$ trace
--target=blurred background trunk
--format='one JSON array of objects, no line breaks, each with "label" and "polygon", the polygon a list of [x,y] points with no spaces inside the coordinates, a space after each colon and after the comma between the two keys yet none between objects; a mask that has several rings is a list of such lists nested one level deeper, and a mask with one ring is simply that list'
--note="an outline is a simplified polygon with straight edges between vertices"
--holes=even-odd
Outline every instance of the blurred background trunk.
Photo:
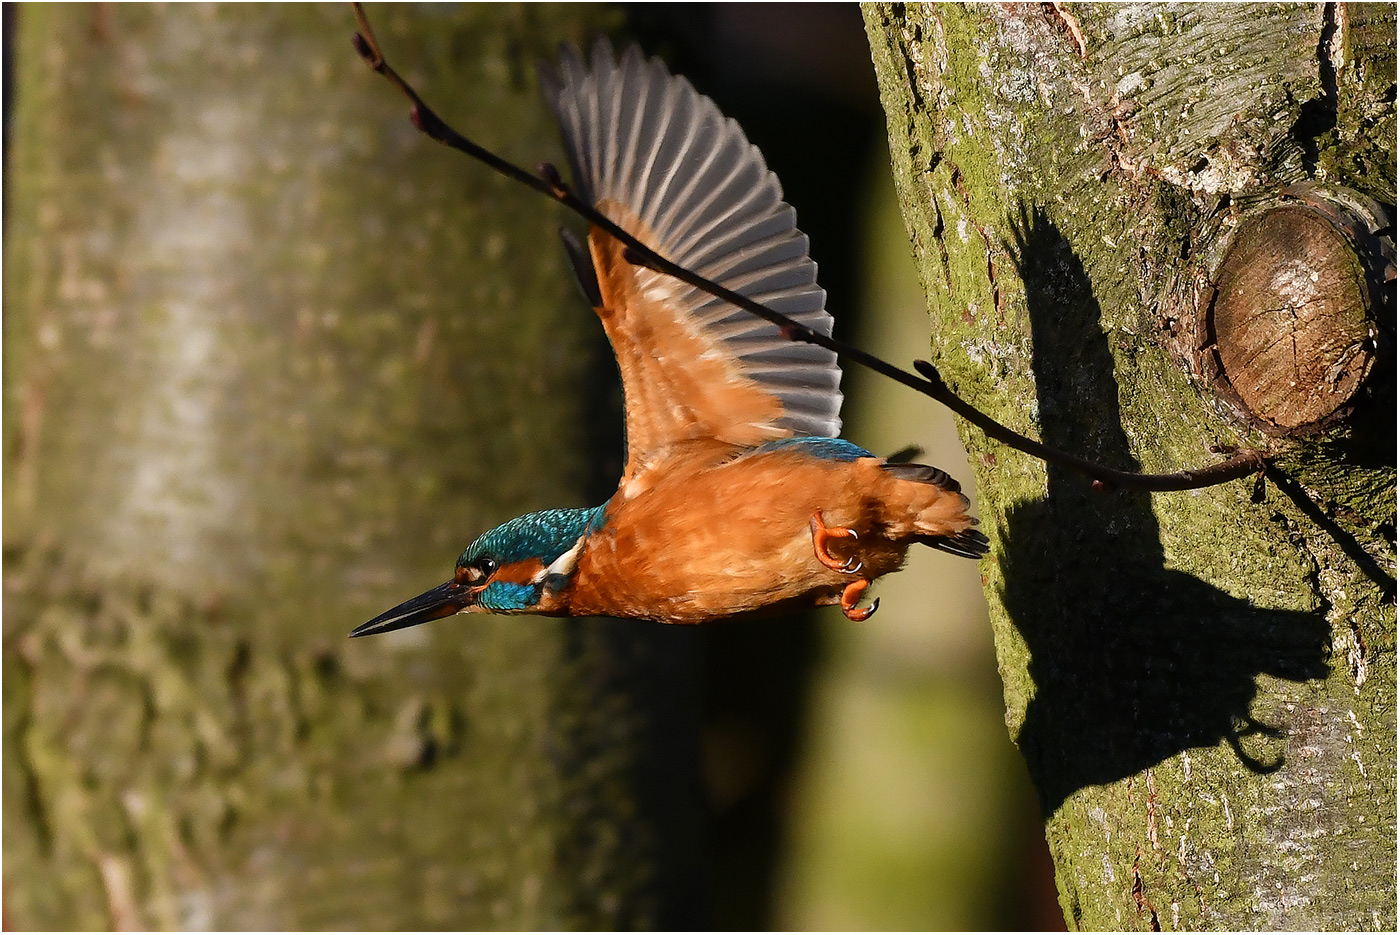
[{"label": "blurred background trunk", "polygon": [[[864,9],[890,132],[896,183],[934,322],[933,359],[953,387],[1006,425],[1118,468],[1163,472],[1209,464],[1213,445],[1265,445],[1278,454],[1261,502],[1252,502],[1250,481],[1164,495],[1090,491],[1087,481],[965,432],[993,557],[983,564],[1010,728],[1038,790],[1065,917],[1076,928],[1395,928],[1396,847],[1394,329],[1395,87],[1394,6],[1378,6],[877,5]],[[1232,359],[1226,310],[1244,304],[1267,347]],[[1280,347],[1293,358],[1262,365]]]},{"label": "blurred background trunk", "polygon": [[[430,143],[408,124],[404,102],[353,55],[349,6],[30,6],[19,9],[9,161],[5,294],[5,917],[16,928],[418,929],[691,927],[704,924],[702,806],[697,753],[698,643],[684,631],[597,621],[475,617],[350,643],[350,627],[449,576],[453,559],[476,532],[532,508],[600,503],[616,480],[600,451],[617,433],[606,345],[553,247],[560,216],[539,199]],[[471,132],[516,159],[558,158],[557,131],[536,99],[532,62],[618,21],[606,10],[492,6],[375,9],[385,47]]]}]

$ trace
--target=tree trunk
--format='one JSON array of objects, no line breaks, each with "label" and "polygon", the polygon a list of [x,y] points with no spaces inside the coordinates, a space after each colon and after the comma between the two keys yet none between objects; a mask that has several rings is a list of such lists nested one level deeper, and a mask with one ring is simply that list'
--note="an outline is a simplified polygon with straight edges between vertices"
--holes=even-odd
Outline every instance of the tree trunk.
[{"label": "tree trunk", "polygon": [[[5,275],[5,918],[15,928],[417,929],[690,927],[700,923],[694,636],[677,630],[536,618],[456,618],[382,638],[346,641],[350,627],[449,576],[453,558],[477,532],[528,509],[600,502],[600,450],[592,423],[617,419],[595,378],[612,367],[599,327],[571,285],[554,238],[560,217],[541,200],[423,138],[408,122],[404,102],[354,55],[346,6],[28,6],[19,11]],[[557,132],[535,95],[533,61],[605,24],[594,8],[470,6],[431,15],[406,7],[371,10],[386,48],[447,116],[513,158],[557,158]]]},{"label": "tree trunk", "polygon": [[1395,928],[1396,919],[1394,264],[1395,106],[1393,6],[870,5],[865,14],[889,125],[896,181],[933,318],[933,359],[954,389],[1011,427],[1118,468],[1163,472],[1209,464],[1218,445],[1266,446],[1276,457],[1259,503],[1249,481],[1178,493],[1092,492],[1086,480],[966,432],[993,555],[984,566],[1010,727],[1039,790],[1065,916],[1074,928]]}]

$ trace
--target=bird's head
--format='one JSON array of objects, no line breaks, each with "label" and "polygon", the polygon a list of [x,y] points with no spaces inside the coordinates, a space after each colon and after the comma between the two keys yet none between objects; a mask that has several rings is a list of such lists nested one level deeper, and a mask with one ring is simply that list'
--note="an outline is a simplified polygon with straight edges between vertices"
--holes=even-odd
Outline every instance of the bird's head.
[{"label": "bird's head", "polygon": [[561,594],[568,589],[586,538],[602,524],[604,507],[585,509],[559,509],[528,514],[509,521],[478,537],[458,558],[452,579],[379,615],[351,631],[351,638],[396,630],[459,613],[476,612],[499,613],[548,613],[560,604]]}]

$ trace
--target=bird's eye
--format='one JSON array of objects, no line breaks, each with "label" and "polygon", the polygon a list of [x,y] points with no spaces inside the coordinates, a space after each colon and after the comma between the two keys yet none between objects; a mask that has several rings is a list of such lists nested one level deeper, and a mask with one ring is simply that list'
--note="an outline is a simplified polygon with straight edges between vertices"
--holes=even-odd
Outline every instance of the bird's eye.
[{"label": "bird's eye", "polygon": [[480,584],[492,575],[498,568],[498,563],[493,557],[485,556],[468,565],[460,566],[457,570],[456,580],[460,583],[465,583],[475,585]]}]

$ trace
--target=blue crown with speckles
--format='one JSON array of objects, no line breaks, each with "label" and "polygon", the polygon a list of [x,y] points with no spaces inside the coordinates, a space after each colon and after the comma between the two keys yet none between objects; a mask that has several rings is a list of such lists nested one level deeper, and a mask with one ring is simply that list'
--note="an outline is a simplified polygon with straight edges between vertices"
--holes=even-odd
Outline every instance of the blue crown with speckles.
[{"label": "blue crown with speckles", "polygon": [[602,524],[604,505],[592,508],[554,509],[531,513],[511,520],[481,535],[459,557],[457,566],[467,566],[487,555],[499,564],[504,565],[534,557],[547,566],[573,547],[585,533],[594,531]]}]

